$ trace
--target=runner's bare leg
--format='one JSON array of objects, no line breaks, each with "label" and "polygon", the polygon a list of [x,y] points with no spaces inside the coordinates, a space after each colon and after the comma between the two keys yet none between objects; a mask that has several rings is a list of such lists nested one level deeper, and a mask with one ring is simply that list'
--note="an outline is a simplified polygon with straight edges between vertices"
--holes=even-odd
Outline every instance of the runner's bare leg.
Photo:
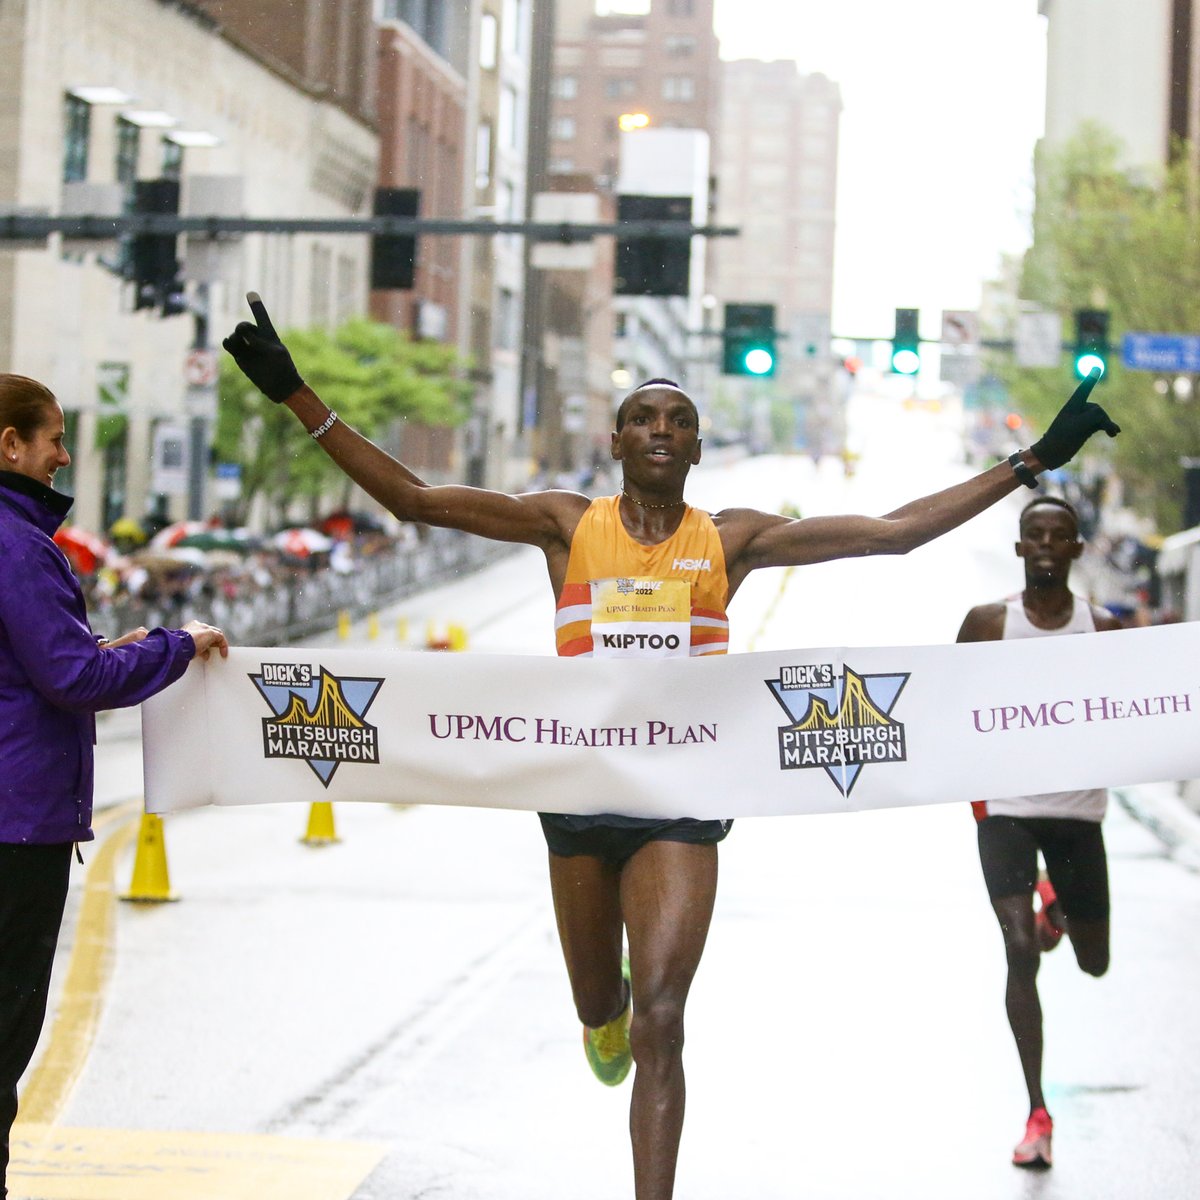
[{"label": "runner's bare leg", "polygon": [[628,934],[633,995],[631,1046],[636,1069],[630,1113],[636,1200],[671,1200],[686,1101],[683,1064],[684,1010],[690,987],[704,948],[715,901],[717,878],[717,846],[655,840],[633,855],[622,872],[620,894]]},{"label": "runner's bare leg", "polygon": [[1031,1110],[1045,1106],[1042,1088],[1043,1034],[1042,1012],[1036,981],[1041,955],[1036,935],[1032,898],[1030,894],[1002,897],[992,903],[1003,935],[1008,965],[1006,992],[1006,1008],[1029,1096]]},{"label": "runner's bare leg", "polygon": [[623,1010],[625,997],[620,968],[623,945],[623,926],[620,902],[620,870],[597,858],[585,855],[563,856],[549,853],[551,887],[558,930],[577,1014],[583,1024],[596,1028],[607,1023]]}]

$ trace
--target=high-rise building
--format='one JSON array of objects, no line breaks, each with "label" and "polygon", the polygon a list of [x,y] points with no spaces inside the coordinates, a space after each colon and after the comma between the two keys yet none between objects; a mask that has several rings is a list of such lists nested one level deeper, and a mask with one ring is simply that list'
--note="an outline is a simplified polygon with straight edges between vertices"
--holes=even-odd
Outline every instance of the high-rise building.
[{"label": "high-rise building", "polygon": [[713,0],[648,0],[645,12],[610,12],[602,0],[558,0],[555,54],[555,91],[550,140],[550,172],[592,175],[601,188],[612,188],[618,170],[620,117],[642,113],[653,127],[700,129],[716,137],[720,70],[717,39],[713,31]]},{"label": "high-rise building", "polygon": [[839,86],[821,73],[802,74],[794,62],[740,60],[723,63],[719,156],[716,163],[719,223],[740,228],[737,239],[717,241],[715,255],[716,290],[723,301],[774,304],[777,328],[785,335],[778,343],[777,389],[802,401],[811,442],[829,440],[817,431],[835,419],[828,410],[833,367],[829,344],[832,306],[839,125],[842,106]]},{"label": "high-rise building", "polygon": [[1195,135],[1197,114],[1195,86],[1190,80],[1189,60],[1194,37],[1193,0],[1140,0],[1136,5],[1124,0],[1039,0],[1039,12],[1048,18],[1047,46],[1045,148],[1053,150],[1070,140],[1085,122],[1103,126],[1121,142],[1121,166],[1148,170],[1168,161],[1172,136]]},{"label": "high-rise building", "polygon": [[[557,3],[551,115],[548,131],[547,173],[552,190],[556,179],[572,191],[591,184],[606,214],[615,212],[615,194],[636,176],[649,194],[664,196],[660,183],[642,167],[630,175],[628,154],[621,147],[639,135],[636,131],[697,131],[706,158],[705,177],[699,187],[691,180],[675,194],[679,197],[711,196],[711,146],[717,135],[720,71],[717,39],[713,31],[713,0],[644,0],[643,4],[609,3],[604,0],[561,0]],[[573,373],[588,380],[588,403],[594,411],[585,423],[591,430],[609,426],[614,404],[632,384],[649,376],[669,376],[688,386],[703,385],[693,368],[696,355],[689,334],[699,322],[700,297],[616,296],[603,320],[596,313],[612,286],[612,242],[602,240],[597,247],[598,264],[583,291],[589,296],[586,319],[578,323],[586,363]],[[703,286],[705,250],[689,280],[693,292]],[[692,217],[703,224],[710,214],[705,210]],[[607,353],[606,370],[600,371],[600,359]]]}]

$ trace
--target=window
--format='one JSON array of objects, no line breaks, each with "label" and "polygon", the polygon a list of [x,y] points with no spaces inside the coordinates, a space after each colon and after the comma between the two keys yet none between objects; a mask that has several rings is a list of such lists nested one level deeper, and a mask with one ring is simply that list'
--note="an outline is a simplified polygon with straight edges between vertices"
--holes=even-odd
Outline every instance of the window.
[{"label": "window", "polygon": [[511,289],[502,288],[498,290],[495,329],[498,349],[515,350],[517,346],[517,308],[515,293]]},{"label": "window", "polygon": [[783,161],[787,155],[788,141],[782,133],[773,133],[769,131],[751,131],[750,137],[746,139],[748,158],[751,162],[774,161]]},{"label": "window", "polygon": [[63,182],[83,181],[87,178],[90,129],[90,104],[68,93],[64,99],[64,149]]},{"label": "window", "polygon": [[551,127],[551,135],[554,140],[572,140],[576,134],[576,123],[574,118],[569,116],[561,116],[553,119]]},{"label": "window", "polygon": [[102,489],[103,528],[108,529],[125,514],[127,486],[127,468],[128,424],[126,416],[112,418],[115,431],[102,447],[103,480]]},{"label": "window", "polygon": [[569,157],[552,157],[548,160],[547,169],[550,174],[572,174],[575,170],[574,160]]},{"label": "window", "polygon": [[118,182],[130,185],[136,180],[137,176],[140,141],[140,131],[139,126],[123,117],[118,117],[116,123],[116,149],[114,175]]},{"label": "window", "polygon": [[101,501],[102,507],[102,528],[107,529],[124,514],[127,487],[128,407],[130,384],[130,365],[122,362],[100,362],[97,367],[97,389],[98,413],[95,430],[95,446],[100,456],[102,467]]},{"label": "window", "polygon": [[627,77],[612,77],[605,80],[604,87],[604,95],[609,98],[625,98],[633,95],[635,91],[635,80]]},{"label": "window", "polygon": [[504,51],[511,54],[519,54],[521,45],[522,0],[503,0],[501,31]]},{"label": "window", "polygon": [[696,38],[690,35],[670,35],[665,38],[664,47],[666,57],[681,58],[692,57],[696,49]]},{"label": "window", "polygon": [[499,143],[503,148],[513,150],[518,149],[517,106],[517,95],[514,87],[507,84],[500,89],[498,111],[498,131]]},{"label": "window", "polygon": [[669,101],[689,101],[694,99],[695,93],[694,79],[690,76],[665,76],[662,81],[662,99]]},{"label": "window", "polygon": [[486,189],[491,183],[492,137],[492,128],[489,122],[481,122],[476,131],[475,160],[475,185],[477,189]]},{"label": "window", "polygon": [[515,210],[515,191],[511,184],[501,180],[497,185],[495,195],[495,202],[496,220],[504,222],[513,221],[519,219],[518,215]]},{"label": "window", "polygon": [[498,24],[496,16],[491,13],[484,13],[481,18],[480,33],[479,65],[481,69],[492,70],[496,69],[498,58]]},{"label": "window", "polygon": [[447,27],[445,5],[441,0],[384,0],[381,19],[400,21],[409,25],[428,45],[443,55],[447,49]]},{"label": "window", "polygon": [[668,5],[668,15],[675,17],[690,17],[694,15],[694,0],[669,0]]},{"label": "window", "polygon": [[804,138],[802,144],[802,153],[810,157],[821,158],[828,156],[830,149],[830,142],[823,134],[809,133]]},{"label": "window", "polygon": [[169,138],[164,138],[162,145],[162,158],[161,177],[178,180],[182,178],[183,154],[183,149],[181,145]]},{"label": "window", "polygon": [[577,77],[570,75],[564,75],[557,78],[554,83],[554,94],[556,98],[563,100],[574,100],[578,94],[578,82]]},{"label": "window", "polygon": [[828,185],[828,177],[824,169],[818,166],[806,166],[801,169],[799,181],[802,189],[806,191],[824,190]]}]

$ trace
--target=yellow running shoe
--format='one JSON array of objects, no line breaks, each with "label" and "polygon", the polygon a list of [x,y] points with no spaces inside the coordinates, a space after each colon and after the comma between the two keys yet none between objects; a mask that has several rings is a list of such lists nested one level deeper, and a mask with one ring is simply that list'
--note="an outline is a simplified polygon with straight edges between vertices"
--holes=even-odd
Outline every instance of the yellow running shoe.
[{"label": "yellow running shoe", "polygon": [[619,1085],[627,1075],[632,1064],[632,1056],[629,1038],[632,1010],[629,961],[627,956],[622,959],[622,976],[625,982],[626,1002],[622,1012],[606,1024],[596,1028],[583,1026],[583,1041],[587,1060],[594,1074],[601,1082],[610,1087]]}]

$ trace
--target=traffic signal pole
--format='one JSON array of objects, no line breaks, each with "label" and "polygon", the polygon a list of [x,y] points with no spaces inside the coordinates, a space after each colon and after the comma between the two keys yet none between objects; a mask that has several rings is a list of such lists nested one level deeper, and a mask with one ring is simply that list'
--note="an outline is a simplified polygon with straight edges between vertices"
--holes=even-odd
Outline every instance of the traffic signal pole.
[{"label": "traffic signal pole", "polygon": [[516,234],[540,241],[572,243],[604,235],[625,238],[674,238],[738,236],[740,227],[693,224],[679,221],[636,220],[606,223],[465,220],[384,215],[340,218],[264,218],[146,213],[129,213],[116,216],[76,215],[54,215],[0,211],[0,248],[13,249],[59,234],[78,240],[111,240],[125,235],[170,234],[207,235],[214,238],[235,234],[274,233],[292,234],[307,233],[380,235],[493,235]]}]

